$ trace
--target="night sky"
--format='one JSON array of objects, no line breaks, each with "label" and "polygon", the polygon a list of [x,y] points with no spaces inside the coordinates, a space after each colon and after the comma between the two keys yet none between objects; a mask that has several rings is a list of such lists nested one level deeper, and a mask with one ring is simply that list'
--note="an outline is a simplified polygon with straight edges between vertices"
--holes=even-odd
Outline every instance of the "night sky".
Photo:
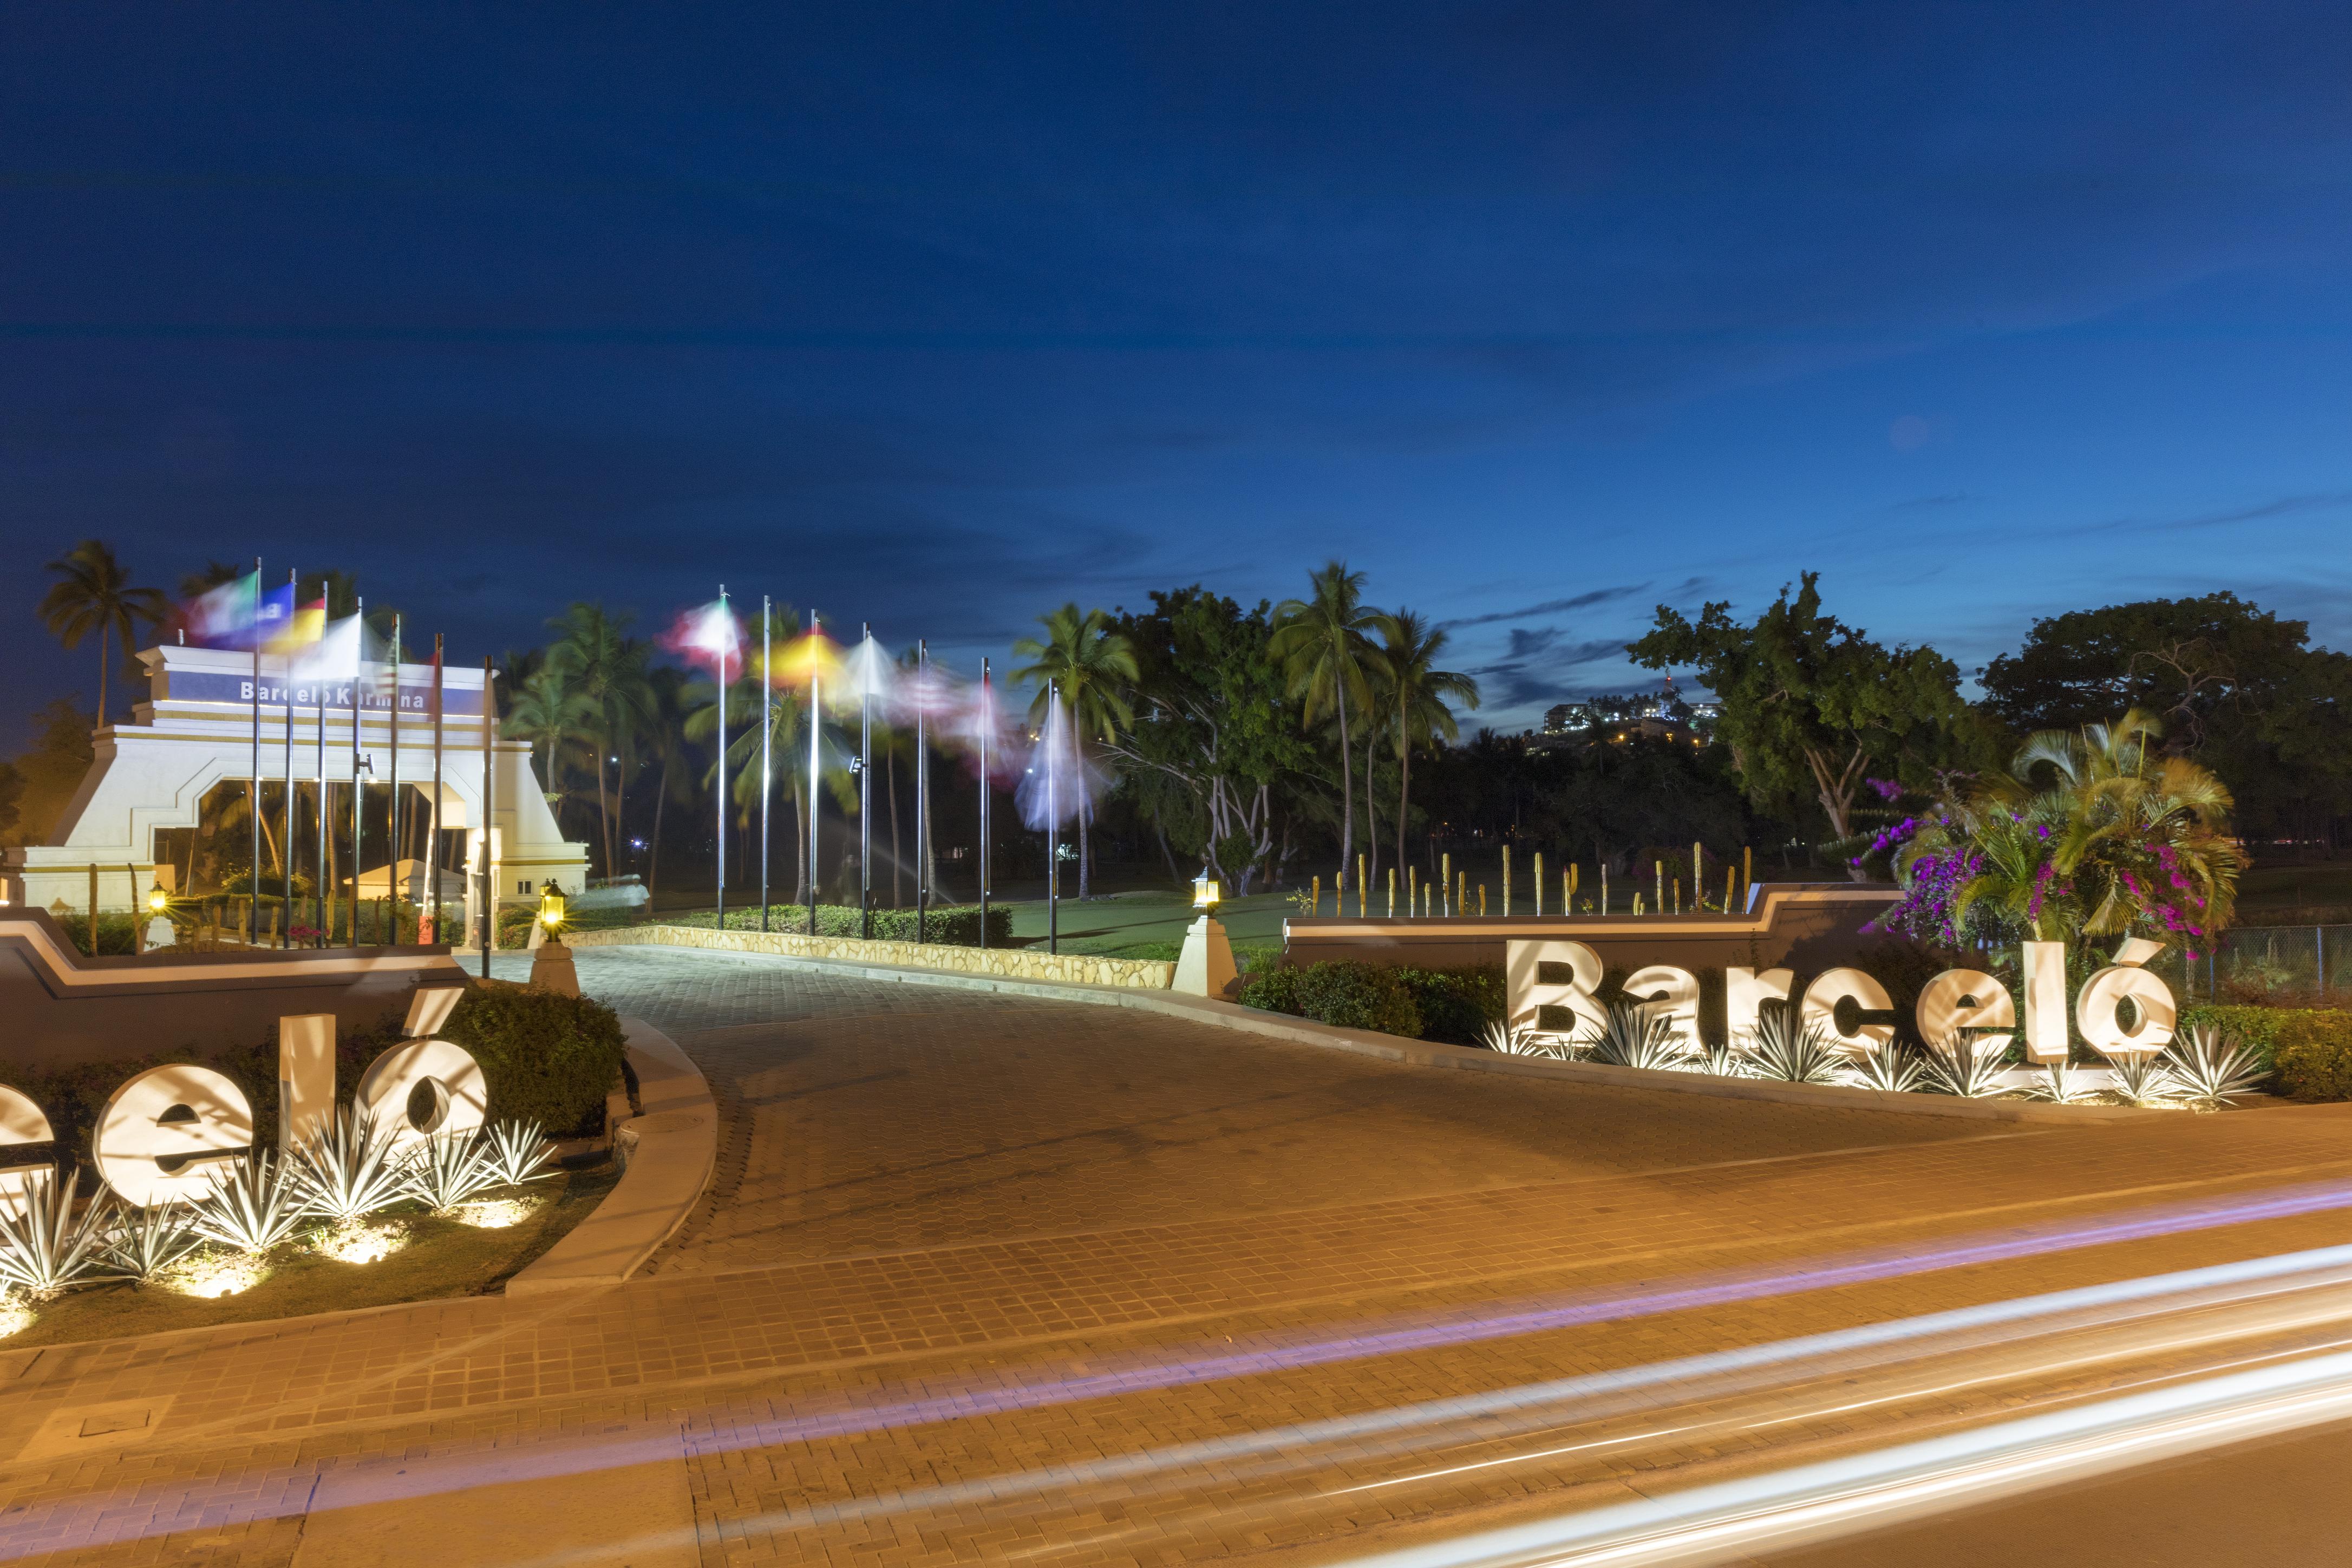
[{"label": "night sky", "polygon": [[1645,682],[1621,658],[1658,602],[1757,606],[1801,569],[1821,568],[1832,610],[1890,640],[1933,641],[1971,671],[2041,613],[2229,586],[2349,645],[2352,26],[2343,5],[1253,5],[798,7],[16,5],[0,21],[0,648],[11,674],[0,742],[52,695],[92,699],[94,654],[64,654],[32,618],[45,560],[95,534],[158,586],[213,558],[346,568],[464,658],[539,639],[541,621],[576,596],[636,608],[648,629],[716,590],[772,595],[976,665],[1065,598],[1111,605],[1194,579],[1248,600],[1293,593],[1332,553],[1369,572],[1370,598],[1450,620],[1498,728],[1521,729],[1560,698]]}]

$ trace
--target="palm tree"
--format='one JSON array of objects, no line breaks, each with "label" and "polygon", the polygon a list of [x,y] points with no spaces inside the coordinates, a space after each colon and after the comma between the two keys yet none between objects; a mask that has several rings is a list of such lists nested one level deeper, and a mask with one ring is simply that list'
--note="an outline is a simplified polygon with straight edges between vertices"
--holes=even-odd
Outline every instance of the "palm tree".
[{"label": "palm tree", "polygon": [[530,674],[511,694],[503,725],[504,733],[510,738],[525,740],[541,752],[542,789],[551,795],[558,793],[555,766],[557,750],[576,742],[595,716],[589,697],[572,685],[562,668],[550,664]]},{"label": "palm tree", "polygon": [[[597,795],[604,836],[607,875],[618,865],[616,824],[625,811],[627,772],[633,764],[636,740],[650,721],[652,693],[647,678],[651,649],[643,640],[625,636],[631,616],[609,614],[600,603],[576,602],[547,624],[558,635],[549,651],[549,668],[560,671],[585,699],[591,711],[584,736],[596,745]],[[617,761],[623,765],[617,793],[606,791],[606,767]]]},{"label": "palm tree", "polygon": [[156,588],[130,586],[129,575],[109,546],[96,539],[82,541],[46,568],[61,578],[47,589],[37,609],[45,626],[69,651],[92,632],[97,634],[100,658],[98,724],[102,730],[109,722],[109,640],[118,637],[127,662],[134,654],[138,624],[159,625],[168,611],[163,595]]},{"label": "palm tree", "polygon": [[1363,711],[1370,701],[1365,669],[1370,647],[1366,635],[1374,623],[1375,614],[1361,604],[1364,574],[1349,572],[1344,562],[1336,559],[1310,575],[1311,597],[1285,601],[1276,611],[1276,626],[1267,644],[1269,654],[1286,667],[1292,695],[1302,699],[1301,723],[1311,728],[1327,707],[1336,712],[1342,772],[1342,796],[1339,886],[1343,887],[1351,858],[1354,801],[1349,726],[1349,708]]},{"label": "palm tree", "polygon": [[[1057,690],[1068,711],[1081,756],[1087,742],[1115,743],[1121,730],[1133,726],[1133,712],[1125,694],[1140,677],[1132,645],[1126,637],[1110,629],[1108,615],[1098,608],[1081,613],[1075,603],[1070,603],[1038,619],[1048,634],[1044,639],[1024,638],[1013,645],[1014,655],[1032,662],[1012,673],[1014,680],[1037,680],[1041,689],[1031,708],[1031,719],[1041,723],[1047,716],[1050,696]],[[1080,900],[1089,897],[1091,803],[1082,791],[1079,805]]]},{"label": "palm tree", "polygon": [[1377,618],[1383,645],[1378,655],[1391,707],[1384,716],[1400,763],[1400,803],[1396,824],[1398,865],[1404,865],[1410,782],[1410,758],[1414,745],[1432,746],[1441,735],[1447,742],[1458,738],[1458,724],[1448,704],[1449,700],[1474,710],[1481,702],[1478,686],[1471,676],[1435,668],[1450,639],[1444,630],[1432,626],[1425,617],[1402,608]]},{"label": "palm tree", "polygon": [[649,894],[656,890],[664,813],[667,799],[678,798],[682,805],[689,803],[694,792],[682,740],[687,715],[684,672],[669,666],[657,666],[648,672],[650,721],[645,731],[652,763],[658,768],[656,813],[653,825],[646,884]]}]

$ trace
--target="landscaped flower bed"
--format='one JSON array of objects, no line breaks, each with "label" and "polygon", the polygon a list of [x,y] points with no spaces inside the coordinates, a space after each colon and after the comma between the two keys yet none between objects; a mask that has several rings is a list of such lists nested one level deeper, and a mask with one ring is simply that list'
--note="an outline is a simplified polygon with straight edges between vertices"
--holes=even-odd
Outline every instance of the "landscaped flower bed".
[{"label": "landscaped flower bed", "polygon": [[535,1125],[501,1124],[481,1133],[413,1141],[405,1151],[348,1111],[282,1161],[265,1148],[226,1163],[196,1203],[127,1210],[107,1194],[83,1198],[79,1175],[36,1181],[21,1211],[0,1214],[0,1333],[11,1345],[79,1340],[476,1292],[504,1279],[558,1240],[610,1187],[609,1174],[559,1173],[549,1166],[550,1147]]}]

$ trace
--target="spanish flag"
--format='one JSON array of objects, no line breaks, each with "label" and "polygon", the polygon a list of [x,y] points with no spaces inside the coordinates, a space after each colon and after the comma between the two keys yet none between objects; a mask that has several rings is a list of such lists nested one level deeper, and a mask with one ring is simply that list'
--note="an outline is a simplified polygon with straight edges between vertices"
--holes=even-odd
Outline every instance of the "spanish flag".
[{"label": "spanish flag", "polygon": [[298,605],[284,620],[279,630],[268,640],[268,648],[272,653],[292,656],[320,641],[325,632],[327,601],[322,597],[308,605]]}]

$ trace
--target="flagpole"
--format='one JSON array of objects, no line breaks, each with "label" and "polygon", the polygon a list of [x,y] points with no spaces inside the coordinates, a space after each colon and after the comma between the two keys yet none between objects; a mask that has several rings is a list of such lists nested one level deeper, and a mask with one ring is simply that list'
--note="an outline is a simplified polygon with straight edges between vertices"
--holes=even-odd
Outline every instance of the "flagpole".
[{"label": "flagpole", "polygon": [[862,623],[861,658],[865,664],[862,686],[860,776],[860,878],[861,940],[872,940],[871,844],[872,834],[871,787],[872,777],[871,758],[872,724],[871,701],[875,647],[868,623]]},{"label": "flagpole", "polygon": [[293,677],[294,644],[290,638],[294,629],[291,615],[299,614],[299,572],[289,569],[289,596],[295,606],[289,613],[289,634],[285,670],[285,774],[283,880],[281,947],[291,948],[292,891],[294,874],[295,722]]},{"label": "flagpole", "polygon": [[918,753],[917,765],[918,822],[916,842],[918,889],[918,943],[928,942],[928,907],[930,892],[929,884],[928,761],[927,714],[929,697],[927,642],[918,639]]},{"label": "flagpole", "polygon": [[990,890],[990,795],[988,742],[993,726],[989,658],[983,656],[981,685],[979,838],[978,873],[981,921],[979,946],[983,949],[987,947]]},{"label": "flagpole", "polygon": [[361,776],[361,723],[363,707],[362,693],[364,660],[364,598],[355,596],[356,648],[351,689],[351,748],[352,805],[352,842],[351,861],[353,887],[349,945],[355,949],[359,945],[357,938],[361,900],[363,834],[363,788]]},{"label": "flagpole", "polygon": [[493,850],[495,805],[494,748],[496,731],[493,669],[489,658],[484,657],[482,688],[483,745],[481,896],[482,916],[481,977],[488,979],[496,934]]},{"label": "flagpole", "polygon": [[393,945],[397,945],[399,931],[397,879],[400,847],[399,721],[401,700],[402,616],[394,611],[389,679],[391,699],[388,825],[387,908],[391,919]]},{"label": "flagpole", "polygon": [[760,874],[761,907],[761,930],[764,934],[769,929],[770,888],[772,712],[772,601],[769,595],[762,595],[762,672],[761,685],[761,858]]},{"label": "flagpole", "polygon": [[[818,934],[817,915],[821,807],[819,803],[821,723],[821,683],[816,644],[811,642],[809,720],[811,731],[809,763],[808,863],[807,894],[808,907],[808,935],[813,941]],[[819,635],[821,624],[813,607],[810,613],[810,637]]]},{"label": "flagpole", "polygon": [[[257,907],[261,879],[261,818],[260,708],[262,628],[262,558],[257,554],[253,578],[251,722],[251,774],[249,809],[250,846],[250,892],[246,911],[245,944],[254,946],[257,934]],[[97,951],[94,931],[91,950]]]},{"label": "flagpole", "polygon": [[[717,652],[717,704],[718,744],[715,777],[717,831],[717,852],[715,923],[717,929],[724,931],[724,907],[727,815],[726,803],[726,739],[725,705],[727,699],[727,650],[723,642]],[[727,593],[721,583],[719,600],[721,616],[727,616]]]},{"label": "flagpole", "polygon": [[1047,803],[1049,822],[1048,876],[1049,954],[1058,954],[1058,807],[1055,743],[1051,731],[1058,716],[1057,684],[1049,679],[1045,732]]},{"label": "flagpole", "polygon": [[444,665],[443,634],[436,632],[434,638],[433,689],[433,732],[434,793],[430,811],[430,854],[431,898],[434,913],[434,934],[436,943],[444,934],[440,930],[438,889],[443,776],[443,749]]}]

